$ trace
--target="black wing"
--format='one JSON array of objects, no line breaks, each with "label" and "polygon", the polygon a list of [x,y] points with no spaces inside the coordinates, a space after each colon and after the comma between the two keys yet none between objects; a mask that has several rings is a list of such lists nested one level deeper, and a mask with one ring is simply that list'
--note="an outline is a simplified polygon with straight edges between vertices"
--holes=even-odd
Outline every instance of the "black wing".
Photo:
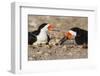
[{"label": "black wing", "polygon": [[39,31],[36,30],[30,33],[32,33],[32,34],[37,35],[41,32],[38,30]]},{"label": "black wing", "polygon": [[78,34],[75,38],[76,43],[79,45],[83,44],[85,44],[83,43],[88,44],[88,32],[83,30],[82,31],[81,30],[79,34],[78,32]]},{"label": "black wing", "polygon": [[28,32],[28,44],[32,45],[33,43],[37,41],[37,39],[36,35],[31,32]]},{"label": "black wing", "polygon": [[47,45],[49,43],[50,39],[49,35],[47,33]]}]

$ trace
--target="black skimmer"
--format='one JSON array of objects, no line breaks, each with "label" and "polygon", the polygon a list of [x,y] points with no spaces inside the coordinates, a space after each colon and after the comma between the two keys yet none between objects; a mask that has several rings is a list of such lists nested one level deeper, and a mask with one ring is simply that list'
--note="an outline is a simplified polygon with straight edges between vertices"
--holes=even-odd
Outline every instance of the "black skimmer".
[{"label": "black skimmer", "polygon": [[85,30],[77,27],[75,27],[71,28],[68,32],[66,32],[64,37],[60,40],[60,44],[62,44],[67,40],[75,39],[76,44],[78,45],[82,45],[86,44],[87,46],[88,42],[88,31]]},{"label": "black skimmer", "polygon": [[42,23],[44,24],[41,24],[37,30],[30,32],[28,32],[28,44],[33,45],[31,44],[35,45],[40,44],[45,44],[49,42],[50,40],[50,38],[48,34],[48,31],[52,31],[54,27],[53,25],[46,23]]}]

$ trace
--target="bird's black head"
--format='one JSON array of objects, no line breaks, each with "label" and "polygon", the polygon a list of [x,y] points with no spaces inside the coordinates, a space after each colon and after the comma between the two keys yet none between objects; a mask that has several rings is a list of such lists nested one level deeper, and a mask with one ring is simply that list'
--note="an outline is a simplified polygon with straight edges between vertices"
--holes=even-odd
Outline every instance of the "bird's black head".
[{"label": "bird's black head", "polygon": [[71,30],[78,33],[81,29],[77,27],[74,27],[69,30]]},{"label": "bird's black head", "polygon": [[48,23],[44,23],[40,25],[38,29],[39,30],[40,30],[45,27]]}]

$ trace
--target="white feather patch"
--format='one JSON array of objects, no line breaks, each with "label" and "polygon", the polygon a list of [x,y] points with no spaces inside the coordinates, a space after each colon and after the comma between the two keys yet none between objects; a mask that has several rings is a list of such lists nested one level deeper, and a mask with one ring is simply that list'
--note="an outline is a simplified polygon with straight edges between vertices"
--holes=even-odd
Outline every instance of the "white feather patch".
[{"label": "white feather patch", "polygon": [[74,36],[78,35],[77,34],[77,33],[71,30],[69,30],[69,34],[70,33]]}]

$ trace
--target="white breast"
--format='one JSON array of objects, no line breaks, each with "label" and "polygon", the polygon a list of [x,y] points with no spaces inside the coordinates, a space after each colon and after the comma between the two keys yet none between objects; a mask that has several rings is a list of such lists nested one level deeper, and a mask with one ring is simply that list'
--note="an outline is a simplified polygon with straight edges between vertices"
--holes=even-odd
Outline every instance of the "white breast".
[{"label": "white breast", "polygon": [[37,36],[37,40],[34,44],[34,45],[47,43],[47,33],[45,31],[41,31],[39,35]]}]

